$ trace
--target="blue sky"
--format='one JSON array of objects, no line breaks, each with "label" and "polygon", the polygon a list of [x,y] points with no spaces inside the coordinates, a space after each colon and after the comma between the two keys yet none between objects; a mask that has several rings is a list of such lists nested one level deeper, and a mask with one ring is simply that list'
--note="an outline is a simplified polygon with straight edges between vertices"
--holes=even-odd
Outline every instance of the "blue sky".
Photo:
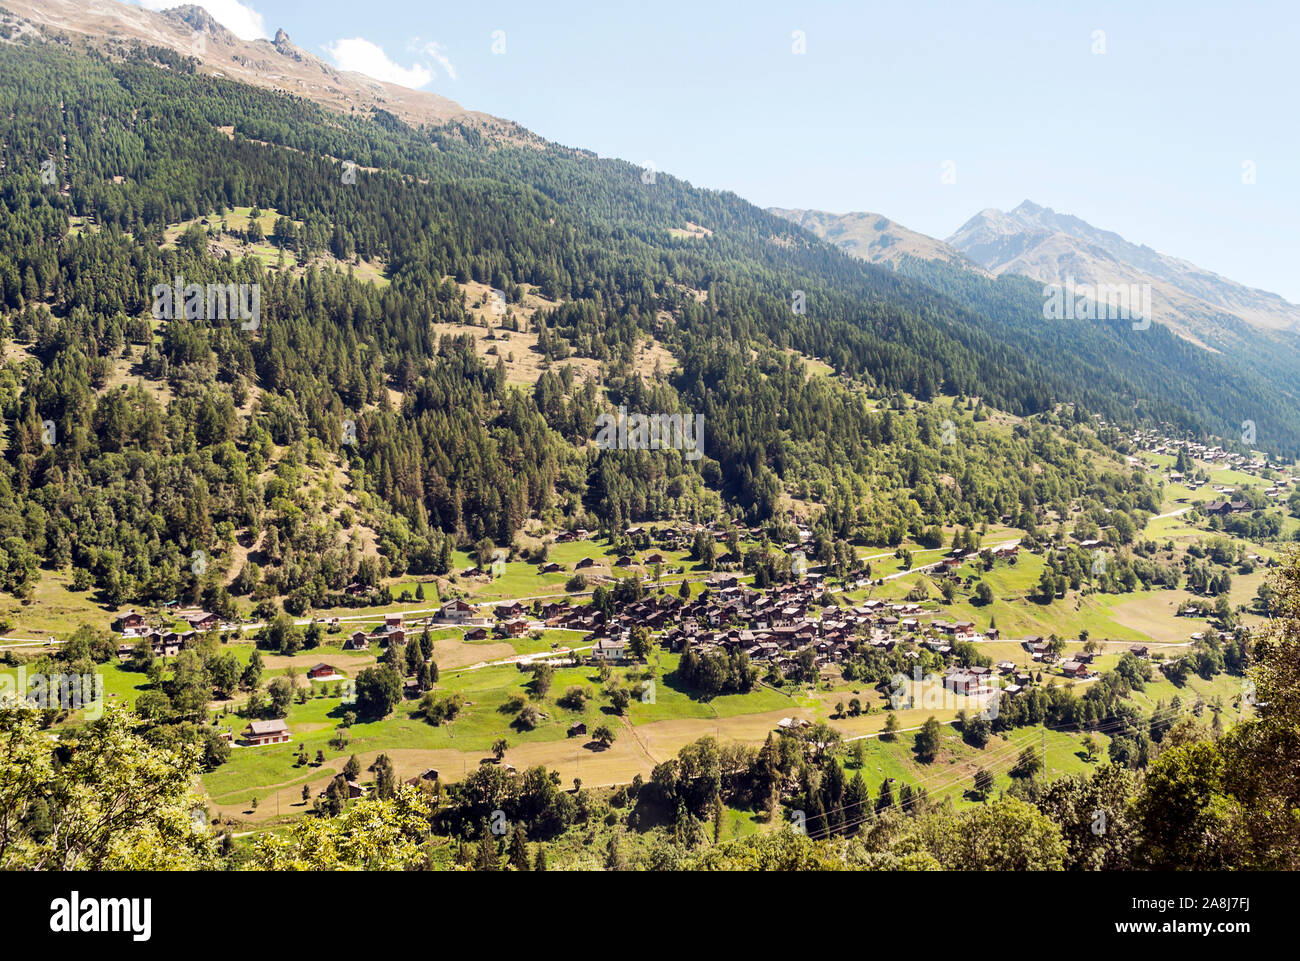
[{"label": "blue sky", "polygon": [[[705,187],[730,189],[759,205],[876,211],[922,232],[945,238],[983,207],[1010,208],[1027,198],[1300,303],[1300,139],[1295,96],[1300,87],[1300,8],[1292,2],[1040,2],[706,3],[431,3],[426,0],[209,0],[201,5],[244,36],[283,27],[298,46],[339,64],[440,93],[468,107],[517,121],[551,140],[654,166]],[[494,30],[504,33],[504,53],[493,53]],[[802,31],[806,53],[795,53],[794,31]],[[174,0],[138,0],[149,7],[176,5]],[[956,183],[942,182],[947,161]],[[1242,182],[1251,163],[1255,183]]]}]

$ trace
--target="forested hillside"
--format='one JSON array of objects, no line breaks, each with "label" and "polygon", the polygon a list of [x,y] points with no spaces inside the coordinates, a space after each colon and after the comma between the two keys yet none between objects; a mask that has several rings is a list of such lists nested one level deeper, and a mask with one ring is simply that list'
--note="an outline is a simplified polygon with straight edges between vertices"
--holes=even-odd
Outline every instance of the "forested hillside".
[{"label": "forested hillside", "polygon": [[1204,350],[1157,323],[1136,331],[1131,320],[1049,321],[1042,318],[1043,284],[1013,273],[994,278],[942,263],[909,259],[899,271],[943,292],[979,312],[987,321],[989,330],[1023,345],[1033,355],[1070,357],[1080,374],[1095,383],[1105,383],[1112,377],[1141,386],[1151,396],[1158,396],[1192,415],[1177,422],[1188,429],[1203,423],[1221,437],[1238,437],[1244,420],[1256,422],[1259,444],[1272,450],[1295,451],[1295,412],[1300,394],[1299,339],[1291,332],[1263,332],[1237,323],[1232,335]]},{"label": "forested hillside", "polygon": [[[778,535],[794,499],[816,520],[819,540],[891,544],[936,526],[1016,520],[1030,530],[1052,505],[1152,513],[1159,503],[1148,480],[1123,466],[1086,425],[1153,417],[1192,432],[1261,410],[1261,443],[1295,447],[1300,429],[1264,383],[1187,354],[1178,340],[1154,328],[1140,337],[1099,324],[1085,337],[1033,329],[1034,304],[932,277],[932,286],[862,263],[738,198],[518,134],[504,141],[464,123],[414,131],[390,116],[342,117],[295,98],[200,76],[171,51],[139,50],[124,60],[42,44],[0,47],[0,323],[4,456],[0,488],[0,589],[29,595],[42,569],[72,569],[111,605],[186,595],[224,613],[238,596],[286,596],[301,611],[357,576],[446,571],[453,547],[511,543],[528,522],[618,530],[637,519],[735,514]],[[596,416],[612,408],[705,415],[705,458],[692,463],[678,452],[604,451],[591,444]],[[155,284],[260,284],[259,324],[153,318]],[[532,384],[507,383],[505,364],[479,355],[466,333],[485,322],[469,290],[502,290],[500,354],[527,349],[508,337],[533,334],[540,373]],[[950,429],[926,402],[942,394],[962,398]],[[647,371],[635,358],[650,343],[672,358],[671,367]],[[990,410],[1015,415],[1016,423],[986,430]],[[574,375],[581,359],[598,365],[595,376]],[[832,376],[812,374],[809,358],[828,364]],[[524,314],[528,295],[549,305]]]}]

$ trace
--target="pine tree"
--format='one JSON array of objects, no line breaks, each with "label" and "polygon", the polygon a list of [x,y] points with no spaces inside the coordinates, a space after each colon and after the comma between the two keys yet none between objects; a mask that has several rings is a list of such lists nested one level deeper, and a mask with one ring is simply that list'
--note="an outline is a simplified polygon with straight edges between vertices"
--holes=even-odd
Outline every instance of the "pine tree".
[{"label": "pine tree", "polygon": [[464,838],[459,838],[457,842],[457,851],[454,860],[457,865],[463,867],[469,867],[472,863],[474,859],[470,847],[466,842]]},{"label": "pine tree", "polygon": [[481,828],[480,836],[477,846],[474,868],[477,871],[499,871],[499,858],[498,841],[489,829],[488,822],[484,818]]},{"label": "pine tree", "polygon": [[824,805],[819,791],[813,790],[810,794],[807,816],[807,831],[809,836],[813,838],[825,838],[828,833],[828,824]]},{"label": "pine tree", "polygon": [[877,794],[875,805],[875,809],[878,814],[890,810],[894,807],[894,801],[892,789],[888,777],[882,781],[882,782]]},{"label": "pine tree", "polygon": [[522,823],[516,822],[509,846],[508,862],[512,868],[518,871],[530,871],[526,833]]},{"label": "pine tree", "polygon": [[395,766],[389,757],[385,754],[380,754],[375,762],[374,767],[376,778],[375,795],[382,800],[395,797],[397,786]]},{"label": "pine tree", "polygon": [[607,844],[605,861],[604,865],[606,871],[620,871],[624,869],[624,861],[620,850],[619,835],[615,833],[611,835]]},{"label": "pine tree", "polygon": [[843,811],[846,818],[846,826],[855,831],[854,822],[861,822],[870,817],[872,813],[869,790],[862,776],[860,770],[849,783],[845,791],[843,807]]}]

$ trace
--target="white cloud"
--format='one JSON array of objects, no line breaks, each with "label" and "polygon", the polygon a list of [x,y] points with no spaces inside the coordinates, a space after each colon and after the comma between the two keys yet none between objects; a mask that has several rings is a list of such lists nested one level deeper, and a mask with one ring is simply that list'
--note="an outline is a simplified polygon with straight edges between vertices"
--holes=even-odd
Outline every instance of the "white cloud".
[{"label": "white cloud", "polygon": [[412,48],[417,50],[433,60],[439,65],[451,80],[455,81],[457,77],[455,69],[441,44],[431,41],[422,43],[417,39],[412,42]]},{"label": "white cloud", "polygon": [[401,66],[390,59],[381,47],[363,38],[355,37],[338,40],[325,46],[335,65],[341,69],[359,72],[375,79],[412,88],[419,88],[428,84],[433,78],[432,70],[418,63],[408,69]]},{"label": "white cloud", "polygon": [[434,63],[452,80],[456,79],[455,68],[441,45],[433,41],[423,42],[416,38],[408,46],[408,50],[417,54],[417,60],[409,69],[393,61],[379,45],[360,37],[338,40],[323,47],[339,69],[359,72],[375,79],[417,89],[428,85],[436,76]]},{"label": "white cloud", "polygon": [[203,8],[217,21],[241,39],[250,40],[269,37],[265,27],[262,15],[249,6],[236,0],[134,0],[141,6],[153,11],[160,11],[192,3]]}]

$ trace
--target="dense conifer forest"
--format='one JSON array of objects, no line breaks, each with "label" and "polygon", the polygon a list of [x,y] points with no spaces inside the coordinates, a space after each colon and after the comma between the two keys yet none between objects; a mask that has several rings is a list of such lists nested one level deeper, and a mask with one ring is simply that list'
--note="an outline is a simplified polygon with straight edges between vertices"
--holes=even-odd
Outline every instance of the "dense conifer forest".
[{"label": "dense conifer forest", "polygon": [[[521,130],[506,138],[463,123],[414,131],[389,116],[341,117],[294,98],[197,75],[185,59],[157,49],[123,51],[123,58],[23,46],[0,49],[0,337],[10,349],[0,380],[6,427],[0,494],[0,589],[29,592],[43,567],[84,570],[110,604],[185,596],[226,611],[231,591],[292,596],[299,611],[358,576],[364,561],[342,518],[315,511],[299,490],[309,477],[338,466],[354,484],[387,573],[446,571],[451,547],[510,543],[527,521],[615,530],[640,519],[736,516],[779,532],[785,496],[814,502],[825,538],[888,545],[937,525],[1034,520],[1044,504],[1082,502],[1087,509],[1154,512],[1158,501],[1148,482],[1112,459],[1092,428],[1092,414],[1117,423],[1155,416],[1195,433],[1214,420],[1210,396],[1274,412],[1272,395],[1251,376],[1187,358],[1188,348],[1159,329],[1142,339],[1102,324],[1064,334],[1044,330],[1026,293],[932,277],[929,285],[861,263],[730,194],[702,190],[662,173],[646,184],[635,167],[544,143]],[[503,292],[502,329],[535,332],[542,373],[532,387],[513,385],[462,336],[438,335],[434,325],[473,321],[464,286],[476,282]],[[597,415],[614,407],[705,415],[705,458],[600,450],[590,444]],[[153,321],[153,286],[180,278],[191,284],[260,284],[261,322],[255,331],[222,320]],[[271,243],[275,258],[236,257],[211,242],[235,207],[277,212],[269,237],[251,220],[245,239]],[[943,393],[964,400],[958,443],[939,443],[944,425],[923,402]],[[652,339],[674,358],[671,370],[639,371],[634,352]],[[1027,418],[1001,435],[973,431],[990,408]],[[553,303],[526,320],[517,310],[526,291]],[[234,546],[257,541],[257,560],[234,567]],[[571,365],[585,358],[600,364],[597,377],[577,378]],[[708,225],[707,238],[672,235],[689,222]],[[382,263],[383,283],[360,277],[359,265]],[[809,357],[830,365],[832,376],[809,376]],[[1285,415],[1278,411],[1275,436],[1291,438]],[[806,312],[792,310],[792,292],[803,292]],[[195,552],[218,562],[199,572]]]}]

